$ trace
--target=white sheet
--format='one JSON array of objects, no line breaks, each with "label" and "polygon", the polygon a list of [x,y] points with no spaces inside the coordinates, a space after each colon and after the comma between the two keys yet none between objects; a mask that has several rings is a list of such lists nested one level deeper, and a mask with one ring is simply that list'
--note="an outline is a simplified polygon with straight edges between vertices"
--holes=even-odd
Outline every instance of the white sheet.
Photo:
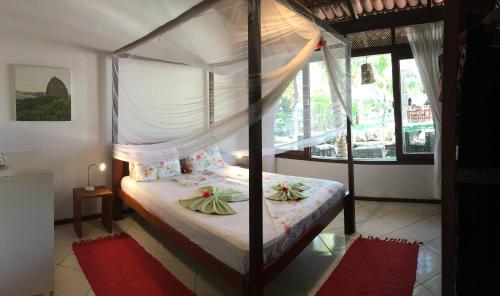
[{"label": "white sheet", "polygon": [[[237,215],[207,215],[189,210],[180,205],[177,200],[196,196],[198,192],[196,187],[187,187],[173,181],[137,182],[130,177],[124,177],[121,183],[123,191],[130,195],[144,207],[162,219],[175,229],[224,263],[241,273],[247,273],[249,266],[249,213],[248,202],[231,203],[231,207],[237,211]],[[317,190],[303,201],[310,203],[318,203],[318,199],[326,200],[314,211],[309,211],[308,215],[299,221],[290,229],[276,227],[269,210],[267,199],[263,204],[264,262],[268,262],[293,243],[299,234],[321,217],[324,212],[334,206],[343,198],[345,192],[343,184],[334,181],[297,177],[288,177],[276,174],[264,173],[264,190],[283,178],[306,183],[320,183],[325,190]],[[248,192],[248,170],[231,166],[227,166],[217,172],[225,177],[226,181],[216,184],[220,186],[230,187],[243,192]]]}]

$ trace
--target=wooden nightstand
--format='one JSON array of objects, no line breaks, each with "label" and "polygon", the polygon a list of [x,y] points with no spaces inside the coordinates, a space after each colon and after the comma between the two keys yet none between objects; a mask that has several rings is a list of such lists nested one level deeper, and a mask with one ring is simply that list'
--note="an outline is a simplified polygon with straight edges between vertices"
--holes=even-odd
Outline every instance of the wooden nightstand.
[{"label": "wooden nightstand", "polygon": [[74,229],[78,237],[81,238],[82,236],[82,222],[81,205],[83,199],[102,197],[102,222],[106,229],[111,233],[112,231],[112,222],[113,194],[111,190],[104,186],[96,186],[94,191],[86,191],[82,188],[77,188],[73,189],[73,219]]}]

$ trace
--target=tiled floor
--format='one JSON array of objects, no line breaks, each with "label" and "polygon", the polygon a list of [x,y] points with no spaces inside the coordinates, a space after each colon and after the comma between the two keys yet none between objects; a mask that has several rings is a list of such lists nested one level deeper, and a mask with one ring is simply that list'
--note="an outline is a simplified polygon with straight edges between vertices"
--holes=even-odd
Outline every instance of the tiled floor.
[{"label": "tiled floor", "polygon": [[[313,295],[337,265],[348,247],[359,234],[386,237],[405,238],[425,242],[420,248],[417,271],[417,280],[413,295],[427,295],[434,296],[441,295],[441,218],[439,205],[357,201],[356,206],[356,218],[358,234],[346,237],[343,233],[343,214],[339,215],[275,280],[266,287],[265,295]],[[238,295],[237,291],[228,286],[204,268],[198,265],[187,255],[158,234],[138,217],[134,216],[117,222],[114,226],[114,232],[126,231],[133,237],[148,251],[167,267],[175,276],[198,295]],[[55,296],[95,295],[79,266],[71,247],[72,242],[78,241],[71,224],[55,227]],[[84,221],[83,230],[84,240],[107,235],[99,220]]]}]

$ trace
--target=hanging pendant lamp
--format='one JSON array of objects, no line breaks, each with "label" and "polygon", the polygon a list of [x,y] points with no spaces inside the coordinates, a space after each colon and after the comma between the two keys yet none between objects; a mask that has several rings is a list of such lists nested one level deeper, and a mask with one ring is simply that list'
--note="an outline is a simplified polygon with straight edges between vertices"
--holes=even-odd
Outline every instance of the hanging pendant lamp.
[{"label": "hanging pendant lamp", "polygon": [[361,65],[361,84],[370,84],[375,82],[375,78],[373,68],[371,64],[366,60],[366,62],[365,63]]}]

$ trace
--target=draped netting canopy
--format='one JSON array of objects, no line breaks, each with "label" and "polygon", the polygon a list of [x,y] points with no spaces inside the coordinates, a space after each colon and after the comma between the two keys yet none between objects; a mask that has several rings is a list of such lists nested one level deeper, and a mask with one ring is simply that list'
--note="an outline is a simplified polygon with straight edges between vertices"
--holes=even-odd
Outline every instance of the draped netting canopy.
[{"label": "draped netting canopy", "polygon": [[[248,0],[206,0],[195,3],[185,11],[148,35],[116,51],[113,55],[113,130],[114,158],[132,162],[147,162],[183,158],[203,148],[224,141],[240,132],[250,124],[266,116],[273,118],[273,112],[284,90],[314,54],[324,61],[329,83],[333,114],[342,114],[344,126],[347,118],[351,117],[349,84],[350,43],[342,37],[315,24],[312,16],[294,10],[285,0],[261,0],[262,72],[262,98],[259,103],[248,105],[249,90],[248,57]],[[276,151],[301,148],[317,145],[334,138],[344,129],[338,123],[336,127],[311,136],[275,147],[273,141],[264,141],[263,154],[272,154]],[[176,89],[165,80],[176,78]],[[168,67],[169,78],[164,76]],[[234,149],[243,149],[236,145]],[[231,154],[236,151],[224,151]]]}]

